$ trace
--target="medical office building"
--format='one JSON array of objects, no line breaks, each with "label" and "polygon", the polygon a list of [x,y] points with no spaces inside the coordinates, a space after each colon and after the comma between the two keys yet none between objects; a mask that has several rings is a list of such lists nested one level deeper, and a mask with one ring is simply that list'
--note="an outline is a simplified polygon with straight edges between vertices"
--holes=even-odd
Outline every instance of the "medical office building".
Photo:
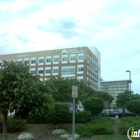
[{"label": "medical office building", "polygon": [[30,52],[11,54],[8,54],[0,55],[0,67],[2,67],[3,60],[7,60],[8,61],[12,60],[18,63],[24,63],[28,65],[29,65],[29,72],[35,74],[40,75],[40,80],[44,81],[48,79],[52,76],[58,77],[57,76],[59,75],[63,77],[71,77],[75,78],[79,80],[83,80],[85,84],[86,83],[89,82],[91,83],[91,87],[96,90],[100,90],[100,68],[101,70],[100,61],[100,52],[96,49],[98,48],[94,47],[91,49],[85,46],[81,47],[69,48],[62,49],[46,50],[42,51]]}]

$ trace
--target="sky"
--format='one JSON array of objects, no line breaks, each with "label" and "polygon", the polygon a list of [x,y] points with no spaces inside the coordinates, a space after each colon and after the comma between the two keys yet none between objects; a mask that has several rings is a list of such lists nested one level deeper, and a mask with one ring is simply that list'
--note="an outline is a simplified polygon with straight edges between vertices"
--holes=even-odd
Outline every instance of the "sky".
[{"label": "sky", "polygon": [[55,49],[84,46],[95,47],[100,51],[101,55],[101,77],[104,81],[123,80],[129,80],[129,73],[125,71],[130,69],[131,73],[131,77],[132,81],[131,88],[134,93],[140,93],[140,25],[140,0],[0,0],[0,54],[18,53],[32,51],[37,51]]}]

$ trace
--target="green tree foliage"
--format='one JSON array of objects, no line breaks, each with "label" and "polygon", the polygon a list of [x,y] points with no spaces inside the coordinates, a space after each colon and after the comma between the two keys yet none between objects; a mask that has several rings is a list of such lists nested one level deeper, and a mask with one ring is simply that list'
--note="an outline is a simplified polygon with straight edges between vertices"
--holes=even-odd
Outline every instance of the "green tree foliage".
[{"label": "green tree foliage", "polygon": [[103,99],[103,100],[107,100],[111,102],[113,99],[113,97],[107,93],[106,92],[96,91],[92,88],[91,88],[89,83],[87,84],[86,84],[82,81],[78,81],[77,79],[69,78],[57,77],[59,78],[51,77],[50,79],[46,81],[46,86],[48,90],[49,88],[50,92],[48,93],[52,93],[52,97],[53,97],[55,101],[61,102],[65,102],[69,101],[68,102],[72,100],[72,86],[74,85],[78,86],[78,98],[76,98],[76,101],[81,100],[81,101],[88,97],[99,97]]},{"label": "green tree foliage", "polygon": [[120,93],[117,97],[117,101],[116,99],[117,106],[122,107],[123,108],[122,113],[124,117],[125,115],[125,111],[126,103],[135,98],[137,97],[131,93],[133,92],[127,90],[122,93]]},{"label": "green tree foliage", "polygon": [[54,126],[56,127],[57,125],[64,122],[67,117],[68,119],[69,110],[68,105],[64,104],[66,103],[54,102],[53,106],[49,109],[49,111],[47,115],[49,116],[47,117],[49,122]]},{"label": "green tree foliage", "polygon": [[127,101],[126,107],[128,110],[137,114],[140,114],[140,100],[132,100],[128,102]]},{"label": "green tree foliage", "polygon": [[85,110],[90,111],[92,114],[92,116],[96,116],[102,111],[104,107],[102,99],[98,97],[93,97],[85,99],[83,103]]},{"label": "green tree foliage", "polygon": [[5,68],[0,69],[0,110],[4,117],[3,129],[4,139],[5,140],[7,139],[7,115],[9,109],[11,111],[15,110],[17,115],[18,116],[22,117],[26,117],[30,111],[31,110],[37,107],[41,109],[42,104],[45,105],[49,105],[51,100],[50,98],[44,91],[43,83],[40,81],[38,76],[33,76],[33,75],[29,73],[29,69],[27,65],[21,64],[16,63],[12,61],[10,62],[6,62],[5,60],[6,65]]},{"label": "green tree foliage", "polygon": [[121,93],[117,96],[117,101],[116,99],[117,106],[124,107],[125,107],[126,103],[132,99],[132,96],[130,91],[123,91],[125,92]]},{"label": "green tree foliage", "polygon": [[96,91],[96,95],[94,96],[98,97],[102,98],[100,99],[106,100],[110,102],[112,102],[113,98],[109,93],[101,91]]}]

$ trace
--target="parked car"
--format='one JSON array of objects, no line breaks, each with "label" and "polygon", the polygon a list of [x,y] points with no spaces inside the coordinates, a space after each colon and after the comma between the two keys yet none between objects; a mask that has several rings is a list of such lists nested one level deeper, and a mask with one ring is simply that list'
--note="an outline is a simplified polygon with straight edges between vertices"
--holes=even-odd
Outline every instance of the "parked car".
[{"label": "parked car", "polygon": [[65,102],[68,106],[70,111],[74,110],[73,109],[73,103],[69,102]]},{"label": "parked car", "polygon": [[[81,102],[78,102],[78,104],[76,104],[75,109],[77,111],[84,111],[84,108]],[[65,102],[68,106],[71,112],[72,110],[73,112],[73,103],[69,102]]]},{"label": "parked car", "polygon": [[105,117],[109,116],[109,112],[115,110],[113,109],[103,109],[101,113],[99,114],[104,117]]},{"label": "parked car", "polygon": [[[109,117],[112,117],[119,118],[123,116],[123,110],[122,108],[115,108],[114,110],[110,110],[109,113]],[[125,108],[125,114],[124,115],[127,116],[136,116],[136,114],[129,111]]]}]

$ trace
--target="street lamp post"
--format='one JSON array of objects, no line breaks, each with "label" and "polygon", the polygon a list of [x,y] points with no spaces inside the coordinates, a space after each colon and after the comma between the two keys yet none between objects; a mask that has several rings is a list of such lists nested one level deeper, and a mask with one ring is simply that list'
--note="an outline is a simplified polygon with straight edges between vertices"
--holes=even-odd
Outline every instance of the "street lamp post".
[{"label": "street lamp post", "polygon": [[129,76],[130,86],[130,93],[131,91],[131,72],[132,71],[128,70],[125,72],[129,72]]}]

